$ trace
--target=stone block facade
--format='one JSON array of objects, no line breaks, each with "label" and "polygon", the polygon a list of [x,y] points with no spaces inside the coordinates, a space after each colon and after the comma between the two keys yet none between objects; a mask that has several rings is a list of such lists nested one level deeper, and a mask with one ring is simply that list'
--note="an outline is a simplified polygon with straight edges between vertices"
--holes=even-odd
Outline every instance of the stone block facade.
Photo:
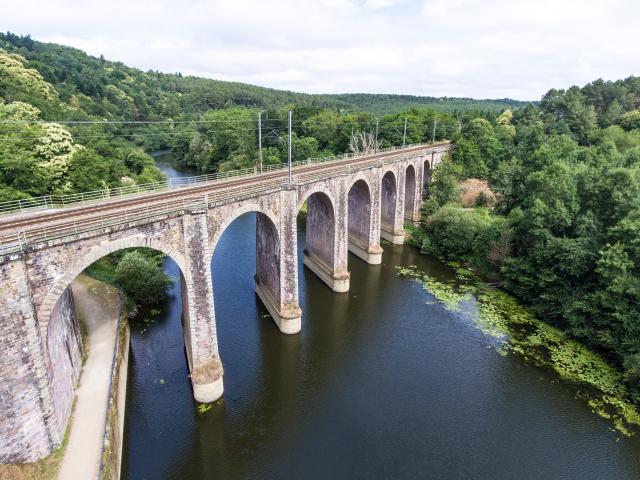
[{"label": "stone block facade", "polygon": [[371,263],[381,263],[380,237],[401,243],[405,219],[417,221],[424,186],[431,170],[452,146],[443,146],[394,157],[392,162],[349,167],[327,176],[298,181],[255,194],[174,212],[29,245],[21,255],[0,256],[0,346],[3,358],[0,368],[0,462],[28,462],[44,457],[61,443],[73,401],[73,386],[78,377],[82,347],[77,329],[69,287],[73,279],[93,262],[115,251],[136,247],[153,248],[172,258],[181,269],[184,338],[195,398],[204,402],[214,401],[223,394],[223,369],[218,349],[212,281],[211,260],[218,241],[228,226],[238,217],[248,212],[256,212],[256,291],[283,333],[293,334],[300,331],[302,314],[298,301],[297,215],[305,201],[308,209],[305,264],[335,291],[346,291],[349,287],[348,251]]}]

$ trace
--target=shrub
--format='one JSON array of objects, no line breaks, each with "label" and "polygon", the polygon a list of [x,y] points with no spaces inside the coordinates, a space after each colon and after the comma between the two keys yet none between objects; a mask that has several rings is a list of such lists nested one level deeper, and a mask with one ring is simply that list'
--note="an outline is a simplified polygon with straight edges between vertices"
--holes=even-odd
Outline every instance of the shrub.
[{"label": "shrub", "polygon": [[125,253],[119,261],[115,271],[115,277],[117,282],[123,289],[128,296],[137,304],[143,306],[150,306],[159,304],[166,296],[167,288],[172,285],[172,279],[164,273],[156,261],[137,250],[133,250]]}]

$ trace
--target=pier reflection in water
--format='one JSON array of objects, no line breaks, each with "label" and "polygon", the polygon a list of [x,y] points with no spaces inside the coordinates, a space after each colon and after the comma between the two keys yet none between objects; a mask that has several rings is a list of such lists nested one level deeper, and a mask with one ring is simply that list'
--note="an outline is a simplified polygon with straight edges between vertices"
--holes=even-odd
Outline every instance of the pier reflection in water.
[{"label": "pier reflection in water", "polygon": [[[213,257],[214,296],[221,356],[225,370],[225,397],[206,413],[198,414],[189,382],[180,321],[181,306],[178,283],[163,314],[150,325],[134,326],[132,336],[123,463],[123,479],[299,479],[351,478],[598,479],[640,479],[640,442],[636,437],[619,439],[608,422],[592,414],[584,401],[575,399],[573,388],[554,382],[551,375],[514,357],[502,357],[489,345],[490,339],[443,308],[415,282],[397,277],[395,266],[413,264],[442,280],[451,274],[446,267],[408,247],[384,245],[383,265],[371,266],[350,255],[351,290],[337,295],[300,264],[300,301],[304,314],[300,335],[282,335],[254,294],[255,244],[255,216],[247,213],[234,222],[223,236]],[[177,266],[167,260],[166,271],[177,277]]]}]

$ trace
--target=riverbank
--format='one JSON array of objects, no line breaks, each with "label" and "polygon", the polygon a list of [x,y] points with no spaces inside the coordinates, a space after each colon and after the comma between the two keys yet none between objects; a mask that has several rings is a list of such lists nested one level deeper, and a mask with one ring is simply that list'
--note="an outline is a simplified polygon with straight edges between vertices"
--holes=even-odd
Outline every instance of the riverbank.
[{"label": "riverbank", "polygon": [[449,283],[439,280],[413,266],[397,267],[398,275],[416,280],[441,304],[448,310],[456,313],[465,321],[471,322],[483,333],[492,337],[497,341],[491,345],[502,355],[516,355],[525,361],[555,372],[560,380],[575,387],[575,396],[586,401],[594,413],[612,422],[616,430],[626,436],[630,436],[640,429],[640,409],[633,402],[623,380],[623,374],[599,355],[554,327],[537,318],[512,296],[488,284],[473,272],[459,264],[449,263],[455,275]]},{"label": "riverbank", "polygon": [[118,289],[82,274],[72,283],[77,318],[86,326],[89,349],[87,358],[76,394],[76,407],[73,414],[69,440],[60,468],[58,480],[88,479],[96,478],[100,457],[109,389],[109,379],[111,375],[113,348],[117,333],[117,324],[120,301]]},{"label": "riverbank", "polygon": [[[36,462],[24,464],[4,464],[0,465],[0,480],[55,480],[58,476],[60,465],[65,453],[69,438],[69,434],[72,424],[71,420],[66,432],[62,445],[57,450],[47,457]],[[73,410],[75,412],[75,405]]]}]

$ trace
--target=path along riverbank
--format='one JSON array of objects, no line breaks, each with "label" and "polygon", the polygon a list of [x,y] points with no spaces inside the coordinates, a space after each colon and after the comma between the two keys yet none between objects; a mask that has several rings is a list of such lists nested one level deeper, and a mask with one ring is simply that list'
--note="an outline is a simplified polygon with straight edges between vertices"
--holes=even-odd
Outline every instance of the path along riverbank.
[{"label": "path along riverbank", "polygon": [[88,356],[81,375],[80,384],[76,392],[76,402],[69,439],[58,476],[58,480],[92,479],[96,478],[98,469],[104,430],[104,424],[111,371],[113,350],[117,331],[117,322],[120,302],[118,290],[114,287],[93,279],[83,274],[73,282],[72,287],[77,318],[86,327],[85,348]]}]

